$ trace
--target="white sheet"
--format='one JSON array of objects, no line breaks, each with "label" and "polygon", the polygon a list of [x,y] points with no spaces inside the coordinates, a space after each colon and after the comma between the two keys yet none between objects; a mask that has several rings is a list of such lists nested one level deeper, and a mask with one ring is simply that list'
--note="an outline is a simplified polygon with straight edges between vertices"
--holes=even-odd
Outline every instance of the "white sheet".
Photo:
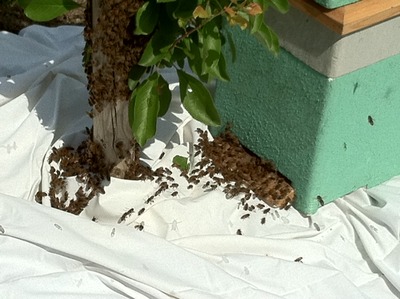
[{"label": "white sheet", "polygon": [[[0,32],[0,298],[255,298],[398,298],[400,293],[400,248],[399,244],[400,176],[369,190],[361,189],[322,208],[312,217],[303,217],[295,209],[273,211],[266,215],[256,208],[249,219],[239,219],[245,213],[238,208],[239,197],[227,200],[221,190],[205,191],[199,185],[192,190],[186,188],[178,173],[173,175],[181,184],[178,197],[171,197],[172,191],[166,191],[150,205],[143,203],[157,187],[152,183],[112,179],[111,184],[105,188],[106,194],[92,200],[89,205],[78,217],[34,202],[35,194],[41,183],[46,190],[49,179],[47,157],[53,145],[69,144],[78,145],[82,139],[85,126],[89,126],[86,80],[81,64],[81,55],[83,47],[82,28],[66,26],[51,29],[32,25],[17,35]],[[171,166],[172,156],[192,153],[192,142],[198,139],[194,129],[202,126],[183,111],[175,89],[173,109],[159,124],[158,135],[145,150],[146,162],[154,166]],[[137,211],[124,222],[117,224],[119,216],[132,207]],[[176,76],[166,70],[165,75],[171,83],[176,82]],[[143,222],[144,230],[139,232],[133,227]],[[162,160],[157,160],[162,151],[167,152]],[[147,208],[141,216],[136,213],[143,207]],[[263,226],[259,220],[265,216],[266,222]],[[235,235],[238,228],[244,235]],[[301,256],[302,262],[293,262]],[[99,222],[90,221],[95,216]]]}]

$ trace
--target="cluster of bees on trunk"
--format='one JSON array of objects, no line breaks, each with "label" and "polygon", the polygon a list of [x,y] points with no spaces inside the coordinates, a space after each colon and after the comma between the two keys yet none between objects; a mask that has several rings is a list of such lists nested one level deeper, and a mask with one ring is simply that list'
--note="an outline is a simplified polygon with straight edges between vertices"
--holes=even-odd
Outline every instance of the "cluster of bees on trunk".
[{"label": "cluster of bees on trunk", "polygon": [[145,48],[150,37],[143,35],[134,35],[135,25],[135,16],[143,1],[119,0],[100,1],[99,13],[98,17],[95,21],[95,26],[93,26],[92,1],[87,1],[87,6],[85,10],[85,16],[86,22],[84,31],[84,35],[86,43],[83,55],[83,63],[88,79],[89,102],[93,109],[90,116],[94,113],[103,111],[103,103],[129,100],[131,93],[128,86],[128,74],[132,66],[137,64]]},{"label": "cluster of bees on trunk", "polygon": [[[105,164],[105,160],[100,146],[92,141],[90,137],[83,141],[80,146],[76,149],[67,146],[59,148],[53,147],[47,162],[51,165],[50,170],[50,186],[47,192],[40,191],[36,193],[36,201],[41,204],[43,197],[48,196],[52,207],[78,215],[87,205],[92,198],[99,194],[105,194],[103,182],[110,179],[109,175],[110,171],[109,167]],[[77,182],[81,185],[74,195],[68,194],[67,187],[67,178],[75,175]],[[52,166],[53,162],[58,165],[59,170]],[[92,131],[87,128],[87,134],[91,135]]]},{"label": "cluster of bees on trunk", "polygon": [[[105,194],[104,185],[110,181],[110,176],[112,165],[107,165],[101,146],[93,141],[93,130],[86,128],[86,132],[88,136],[76,149],[67,146],[59,148],[53,147],[48,159],[50,166],[50,186],[48,192],[41,191],[37,192],[35,199],[38,203],[42,203],[43,197],[48,196],[52,207],[78,215],[82,212],[92,198],[100,194]],[[125,178],[131,180],[154,180],[154,176],[156,172],[152,171],[147,165],[142,164],[138,159],[129,163]],[[74,195],[68,194],[67,187],[67,177],[75,177],[77,182],[81,185]],[[139,148],[137,145],[135,149],[137,158],[139,155]],[[52,166],[53,162],[58,165],[59,170]]]}]

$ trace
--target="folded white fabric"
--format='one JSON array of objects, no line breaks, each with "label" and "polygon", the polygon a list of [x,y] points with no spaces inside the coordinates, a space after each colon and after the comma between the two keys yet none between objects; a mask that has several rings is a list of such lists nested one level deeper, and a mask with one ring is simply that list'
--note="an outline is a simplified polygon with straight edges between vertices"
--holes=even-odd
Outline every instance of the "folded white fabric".
[{"label": "folded white fabric", "polygon": [[[175,169],[172,177],[179,183],[178,196],[172,196],[173,190],[167,190],[148,204],[144,203],[157,188],[155,183],[112,179],[105,194],[93,199],[81,215],[76,216],[33,202],[39,186],[47,189],[49,178],[48,155],[52,147],[64,144],[76,146],[85,138],[82,132],[92,123],[85,113],[90,109],[87,103],[86,78],[81,65],[81,55],[84,44],[81,27],[65,26],[54,28],[32,26],[21,31],[20,36],[0,31],[0,270],[0,294],[5,298],[255,298],[397,298],[400,294],[400,253],[399,244],[400,178],[395,178],[375,188],[357,191],[321,208],[315,216],[303,217],[295,209],[271,211],[266,214],[256,208],[249,218],[241,219],[244,213],[238,206],[239,198],[226,199],[220,188],[212,191],[201,188],[200,184],[188,190],[183,179]],[[193,142],[197,140],[196,127],[207,128],[192,119],[180,104],[179,93],[175,88],[171,111],[159,122],[157,135],[144,150],[144,160],[153,167],[170,166],[175,155],[187,156],[193,152]],[[177,79],[172,71],[165,70],[164,75],[174,89]],[[131,208],[136,211],[118,225],[120,216]],[[71,189],[76,183],[72,177],[69,181]]]}]

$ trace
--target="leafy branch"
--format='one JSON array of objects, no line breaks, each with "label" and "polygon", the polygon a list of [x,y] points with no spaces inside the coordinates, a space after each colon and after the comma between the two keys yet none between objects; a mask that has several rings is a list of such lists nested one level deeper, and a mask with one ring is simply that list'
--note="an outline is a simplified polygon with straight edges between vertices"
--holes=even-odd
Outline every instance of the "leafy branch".
[{"label": "leafy branch", "polygon": [[[247,30],[258,39],[271,51],[276,54],[279,50],[278,38],[271,28],[265,24],[264,12],[271,7],[283,13],[289,9],[288,0],[146,0],[138,11],[135,17],[136,27],[134,31],[134,35],[146,35],[151,37],[144,51],[138,64],[133,66],[129,75],[128,86],[132,90],[129,108],[129,119],[133,134],[138,143],[142,146],[155,135],[157,118],[163,116],[168,110],[172,95],[167,82],[159,72],[160,69],[174,67],[178,73],[181,100],[184,106],[193,117],[207,125],[216,126],[220,125],[220,119],[211,95],[204,84],[216,79],[224,81],[229,81],[226,66],[226,61],[221,48],[227,41],[234,56],[235,48],[233,39],[228,30],[224,30],[225,23],[231,26],[238,26],[243,30]],[[80,6],[74,0],[17,0],[18,4],[23,7],[26,15],[36,21],[47,21]],[[185,72],[185,65],[189,66],[194,76]]]},{"label": "leafy branch", "polygon": [[81,6],[73,0],[17,0],[17,3],[23,8],[25,15],[34,21],[42,22],[51,20],[73,9],[79,8]]},{"label": "leafy branch", "polygon": [[[131,101],[129,111],[131,127],[134,135],[139,144],[143,146],[147,140],[154,136],[157,118],[162,116],[167,112],[171,99],[171,93],[165,88],[166,82],[158,70],[167,67],[175,67],[178,75],[181,100],[187,111],[196,119],[207,125],[216,126],[220,125],[220,119],[211,95],[204,85],[214,79],[225,81],[229,80],[226,68],[226,61],[222,51],[223,44],[228,41],[233,53],[235,52],[233,39],[228,31],[223,30],[224,25],[239,26],[243,30],[248,30],[256,37],[271,51],[276,54],[279,50],[279,43],[276,34],[265,24],[264,13],[270,6],[283,13],[289,9],[288,0],[150,0],[145,2],[136,15],[136,28],[134,33],[138,35],[149,35],[151,38],[138,64],[132,68],[129,79],[129,85],[132,91]],[[185,70],[185,61],[195,76],[188,74]]]}]

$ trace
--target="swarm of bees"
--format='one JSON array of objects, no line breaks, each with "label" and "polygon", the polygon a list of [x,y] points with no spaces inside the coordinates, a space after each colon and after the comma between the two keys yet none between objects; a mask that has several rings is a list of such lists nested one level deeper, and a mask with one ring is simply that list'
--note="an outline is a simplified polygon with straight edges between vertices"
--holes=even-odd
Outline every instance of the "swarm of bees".
[{"label": "swarm of bees", "polygon": [[196,151],[195,156],[201,155],[201,160],[196,164],[196,168],[192,170],[190,176],[186,173],[182,173],[190,184],[198,184],[201,178],[207,176],[211,179],[203,185],[204,189],[213,189],[222,185],[227,199],[233,198],[234,196],[243,195],[241,202],[245,211],[253,211],[255,208],[262,209],[266,206],[260,203],[255,206],[247,203],[251,196],[256,197],[262,200],[271,207],[286,208],[292,204],[295,199],[295,192],[287,178],[278,172],[272,163],[257,156],[243,146],[241,144],[236,136],[227,127],[226,131],[212,141],[209,140],[207,133],[199,129],[197,131],[200,136],[198,143],[195,147]]},{"label": "swarm of bees", "polygon": [[[182,170],[182,174],[188,182],[187,189],[192,189],[195,185],[200,184],[202,178],[207,176],[211,179],[204,183],[202,189],[211,190],[222,187],[228,200],[239,195],[243,196],[240,202],[246,212],[241,219],[247,219],[256,208],[261,210],[265,207],[262,203],[253,205],[246,202],[253,196],[259,198],[272,207],[285,208],[294,201],[295,193],[288,180],[277,171],[272,163],[258,157],[242,146],[230,129],[210,142],[207,133],[199,130],[200,138],[195,147],[196,151],[195,156],[201,155],[201,159],[190,173]],[[101,10],[96,26],[92,28],[90,0],[85,12],[87,22],[84,33],[87,42],[84,65],[88,78],[89,102],[94,109],[90,114],[101,112],[105,103],[129,99],[130,90],[127,85],[129,69],[140,59],[141,53],[134,45],[146,44],[148,36],[133,37],[132,20],[140,5],[134,5],[128,0],[102,1]],[[39,191],[36,195],[36,201],[41,202],[44,196],[48,196],[53,207],[75,214],[80,214],[92,198],[99,194],[104,194],[104,183],[109,180],[112,173],[112,166],[105,163],[104,154],[100,145],[93,141],[93,131],[86,129],[89,137],[76,149],[70,147],[54,148],[49,157],[49,163],[58,163],[59,170],[52,166],[50,170],[51,180],[48,192]],[[128,162],[128,169],[122,178],[136,180],[154,180],[158,185],[157,191],[143,202],[150,205],[163,191],[170,190],[172,198],[178,196],[178,185],[173,178],[171,170],[163,166],[153,171],[136,159]],[[81,186],[73,195],[66,192],[66,177],[75,176]],[[121,215],[119,222],[125,221],[135,210],[131,209]],[[132,145],[136,157],[140,157],[138,144]],[[145,207],[138,210],[137,215],[143,214]],[[116,143],[116,147],[123,149],[123,144]],[[100,73],[99,58],[102,62]],[[120,159],[124,156],[121,149]],[[138,229],[144,229],[142,224]]]},{"label": "swarm of bees", "polygon": [[[256,209],[262,210],[264,215],[270,212],[270,207],[289,208],[295,197],[294,191],[287,180],[277,172],[271,162],[263,160],[253,154],[242,146],[236,137],[228,130],[223,134],[212,141],[208,140],[207,133],[199,130],[200,137],[195,147],[197,156],[201,155],[200,160],[190,172],[187,170],[181,171],[181,175],[186,178],[188,184],[187,188],[191,189],[206,177],[209,179],[201,186],[205,190],[213,190],[220,186],[225,193],[226,198],[230,199],[236,196],[242,196],[239,204],[245,212],[241,217],[242,220],[248,219]],[[52,165],[50,169],[51,182],[48,192],[39,191],[36,195],[36,201],[41,202],[44,196],[49,196],[52,207],[76,214],[80,214],[92,198],[99,194],[104,194],[104,183],[110,179],[110,166],[106,164],[101,147],[93,141],[93,131],[87,128],[88,139],[83,141],[77,149],[71,147],[53,148],[48,160],[49,163],[58,163],[59,171]],[[154,180],[158,185],[157,190],[143,202],[147,204],[152,204],[155,198],[165,191],[170,189],[170,196],[175,197],[179,194],[177,190],[179,186],[175,181],[172,171],[166,167],[160,167],[153,170],[137,159],[134,161],[130,161],[128,170],[125,174],[125,179],[142,180]],[[70,195],[66,190],[66,177],[74,176],[81,185],[74,195]],[[117,223],[123,223],[134,211],[133,207],[121,215]],[[144,213],[145,207],[137,210],[137,217]],[[265,202],[249,202],[250,198],[257,198]],[[137,146],[135,156],[139,157],[139,150]],[[265,224],[266,218],[261,218],[261,224]],[[274,215],[270,216],[279,218],[279,214]]]},{"label": "swarm of bees", "polygon": [[108,0],[106,1],[100,1],[100,9],[98,17],[94,20],[95,26],[92,23],[92,5],[91,1],[87,1],[87,6],[85,12],[85,16],[86,22],[84,32],[86,43],[84,54],[84,63],[85,71],[88,77],[89,102],[93,107],[96,112],[101,112],[105,103],[120,101],[129,100],[130,91],[127,84],[129,72],[132,66],[137,64],[150,36],[142,35],[138,35],[134,36],[134,17],[141,4],[140,2],[135,3],[130,0]]},{"label": "swarm of bees", "polygon": [[[106,182],[110,180],[111,166],[105,163],[104,155],[100,146],[93,141],[93,130],[87,128],[86,131],[88,138],[82,142],[80,146],[76,149],[67,146],[59,148],[53,147],[48,159],[50,165],[50,186],[48,192],[40,191],[36,193],[35,199],[38,203],[42,203],[43,198],[48,196],[52,207],[78,215],[82,212],[92,198],[99,194],[105,194],[104,186]],[[180,186],[175,182],[170,169],[161,167],[153,170],[138,159],[134,161],[129,161],[127,170],[124,178],[131,180],[156,180],[159,186],[155,193],[145,200],[145,204],[151,204],[156,196],[169,189],[175,189]],[[66,191],[67,183],[66,178],[75,176],[77,182],[81,185],[74,194],[70,194]],[[122,214],[117,223],[122,222],[134,212],[133,208]],[[174,197],[178,195],[178,191],[175,190],[170,193]],[[146,210],[143,208],[138,211],[138,217]],[[139,157],[139,149],[137,146],[135,156]],[[58,164],[59,170],[54,167],[52,163]]]},{"label": "swarm of bees", "polygon": [[[48,192],[38,191],[35,198],[37,202],[42,203],[43,196],[48,196],[52,207],[69,212],[76,215],[81,213],[91,199],[98,194],[104,194],[104,189],[103,180],[110,180],[109,173],[109,167],[104,163],[104,159],[100,147],[93,142],[90,137],[81,144],[76,150],[71,147],[53,148],[48,160],[50,164],[54,162],[58,164],[60,170],[56,170],[54,166],[50,166],[50,186]],[[81,185],[72,197],[66,190],[66,177],[75,176],[77,180]],[[87,131],[90,135],[91,130],[87,129]]]}]

